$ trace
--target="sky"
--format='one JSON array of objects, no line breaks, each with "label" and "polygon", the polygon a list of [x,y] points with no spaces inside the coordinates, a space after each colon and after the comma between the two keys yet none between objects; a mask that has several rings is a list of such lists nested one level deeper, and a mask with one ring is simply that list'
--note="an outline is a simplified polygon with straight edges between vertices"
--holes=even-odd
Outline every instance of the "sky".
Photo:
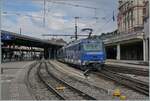
[{"label": "sky", "polygon": [[[21,30],[22,34],[26,35],[43,39],[59,38],[63,38],[65,41],[69,41],[74,40],[69,37],[58,37],[46,36],[42,36],[42,34],[68,34],[73,35],[75,31],[75,17],[79,17],[79,19],[77,19],[78,30],[78,34],[86,34],[89,32],[82,32],[81,29],[86,28],[92,28],[93,30],[93,34],[100,35],[101,33],[114,31],[117,27],[117,21],[116,17],[117,17],[118,0],[46,0],[45,5],[45,24],[44,21],[44,0],[1,0],[2,2],[1,7],[2,5],[2,19],[1,17],[2,23],[2,29],[5,30],[17,33],[19,33],[21,27]],[[113,20],[113,19],[113,14],[115,18],[115,20]]]}]

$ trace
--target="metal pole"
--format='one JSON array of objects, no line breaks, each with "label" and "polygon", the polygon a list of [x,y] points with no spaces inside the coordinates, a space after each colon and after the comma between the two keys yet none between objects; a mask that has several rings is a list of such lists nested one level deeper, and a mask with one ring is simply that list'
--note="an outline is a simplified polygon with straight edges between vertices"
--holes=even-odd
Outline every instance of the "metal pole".
[{"label": "metal pole", "polygon": [[46,23],[45,19],[46,15],[46,0],[44,0],[44,4],[43,13],[44,11],[43,21],[44,27],[45,25],[45,21]]},{"label": "metal pole", "polygon": [[78,36],[77,38],[77,19],[79,19],[79,17],[75,17],[75,38],[77,41]]},{"label": "metal pole", "polygon": [[96,19],[95,23],[99,22],[98,21],[97,13],[97,9],[95,7],[95,21]]},{"label": "metal pole", "polygon": [[20,30],[20,36],[22,32],[22,31],[21,27]]}]

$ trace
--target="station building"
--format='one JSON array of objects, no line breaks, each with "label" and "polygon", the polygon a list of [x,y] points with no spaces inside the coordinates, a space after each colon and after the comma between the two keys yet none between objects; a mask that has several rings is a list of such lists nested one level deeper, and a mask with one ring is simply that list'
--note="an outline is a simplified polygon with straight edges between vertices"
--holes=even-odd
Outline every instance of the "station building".
[{"label": "station building", "polygon": [[67,43],[61,39],[57,40],[59,39],[46,40],[33,37],[12,32],[3,30],[1,30],[1,42],[2,40],[1,47],[2,52],[1,55],[2,55],[1,58],[2,62],[17,61],[31,60],[40,59],[44,57],[46,59],[52,59],[56,58],[57,50],[59,49]]},{"label": "station building", "polygon": [[149,59],[149,9],[149,1],[147,0],[119,0],[119,5],[118,10],[119,10],[117,22],[118,24],[118,30],[115,31],[110,33],[104,34],[103,34],[99,37],[101,37],[104,39],[104,43],[106,47],[107,57],[107,59],[127,60],[134,60],[143,61],[147,62]]}]

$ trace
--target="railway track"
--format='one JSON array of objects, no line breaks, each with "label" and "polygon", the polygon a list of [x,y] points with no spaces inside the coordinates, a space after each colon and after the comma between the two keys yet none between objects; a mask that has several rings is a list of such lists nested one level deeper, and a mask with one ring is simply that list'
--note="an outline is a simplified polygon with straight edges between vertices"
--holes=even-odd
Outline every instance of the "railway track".
[{"label": "railway track", "polygon": [[33,87],[31,82],[30,81],[30,75],[32,71],[34,68],[34,66],[35,68],[37,64],[38,66],[38,62],[36,62],[32,64],[31,63],[30,67],[27,72],[25,76],[25,80],[24,78],[25,82],[25,83],[27,87],[27,88],[30,92],[30,93],[34,100],[38,98],[35,97],[35,94],[32,88]]},{"label": "railway track", "polygon": [[149,95],[149,84],[150,83],[146,82],[133,78],[131,78],[131,77],[119,74],[121,72],[126,73],[139,75],[148,76],[148,74],[149,74],[147,69],[131,68],[126,68],[122,67],[124,68],[119,67],[112,69],[111,66],[109,66],[105,65],[105,68],[102,68],[104,69],[98,72],[93,72],[94,74],[105,77],[112,80],[117,82],[121,84],[126,86],[127,87],[132,88],[132,89],[137,91],[146,95]]},{"label": "railway track", "polygon": [[115,65],[111,66],[113,65],[105,65],[105,69],[106,68],[112,71],[121,73],[132,74],[144,76],[149,76],[149,68],[134,68],[123,66],[119,66]]},{"label": "railway track", "polygon": [[41,63],[41,61],[37,61],[36,64],[32,65],[31,65],[26,74],[25,81],[27,87],[29,91],[33,98],[33,100],[59,100],[56,95],[47,89],[47,88],[39,78],[37,74],[37,69]]},{"label": "railway track", "polygon": [[119,83],[135,90],[139,92],[149,96],[149,83],[147,82],[142,81],[134,78],[132,78],[128,76],[122,75],[115,72],[111,71],[107,69],[103,69],[103,70],[99,72],[95,72],[96,75],[102,76],[117,82],[118,83]]},{"label": "railway track", "polygon": [[[51,73],[55,73],[52,75],[56,75],[68,83],[74,87],[75,87],[81,90],[87,94],[92,96],[96,99],[104,99],[106,100],[111,99],[111,96],[109,96],[109,92],[108,89],[102,88],[104,87],[100,87],[94,86],[96,85],[92,82],[88,82],[90,81],[86,78],[82,78],[82,75],[81,78],[77,76],[79,74],[75,75],[73,74],[75,73],[71,73],[74,71],[68,70],[65,66],[64,69],[68,71],[65,71],[62,69],[57,67],[52,61],[47,62],[49,63],[49,66],[48,70],[49,72],[54,71]],[[58,64],[61,66],[62,66],[62,68],[64,67],[62,65]],[[61,78],[60,76],[61,74]]]},{"label": "railway track", "polygon": [[[75,88],[64,81],[56,77],[52,74],[49,72],[48,71],[48,67],[46,62],[42,63],[41,63],[38,68],[37,73],[42,82],[46,85],[49,90],[55,94],[56,94],[57,97],[61,100],[96,100],[95,98],[87,94],[86,94],[78,89]],[[63,88],[64,89],[60,90],[56,89],[58,86],[59,88],[59,86]]]}]

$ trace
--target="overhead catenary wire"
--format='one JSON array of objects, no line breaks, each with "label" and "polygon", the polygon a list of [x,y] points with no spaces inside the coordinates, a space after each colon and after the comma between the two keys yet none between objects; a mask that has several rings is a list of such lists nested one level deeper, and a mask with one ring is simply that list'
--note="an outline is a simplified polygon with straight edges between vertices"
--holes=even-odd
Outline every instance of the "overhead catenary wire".
[{"label": "overhead catenary wire", "polygon": [[[97,8],[98,10],[99,8],[87,6],[85,5],[76,4],[65,2],[65,1],[66,0],[62,0],[61,1],[60,3],[58,0],[57,1],[53,0],[31,0],[34,1],[42,1],[44,5],[44,9],[43,7],[44,11],[42,12],[44,12],[44,16],[43,17],[41,16],[35,16],[27,14],[23,14],[17,13],[13,14],[16,15],[21,16],[22,15],[30,17],[43,18],[43,23],[45,26],[46,20],[45,22],[46,18],[46,10],[48,10],[46,7],[46,2],[50,2],[54,3],[67,5],[77,7],[81,7],[91,9],[93,9],[95,11],[94,15],[95,13],[95,17],[78,17],[81,19],[96,19],[96,22],[94,23],[98,23],[98,17],[96,15]],[[108,23],[112,20],[108,21],[101,27],[103,27]],[[97,30],[99,31],[101,29],[103,29],[101,28],[99,29]],[[9,13],[5,14],[8,15],[8,14]],[[62,1],[64,1],[64,2],[62,2]],[[63,17],[65,17],[64,15]],[[73,16],[72,18],[74,18]]]},{"label": "overhead catenary wire", "polygon": [[5,16],[10,15],[22,16],[26,16],[36,18],[44,18],[41,16],[37,16],[33,15],[35,16],[28,14],[23,14],[16,12],[11,13],[13,12],[2,12],[3,17],[4,16],[7,15]]},{"label": "overhead catenary wire", "polygon": [[[107,20],[107,18],[113,19],[113,21],[115,21],[115,17],[116,15],[114,14],[114,11],[113,11],[113,17],[112,17],[112,13],[110,14],[110,13],[104,16],[104,17],[101,17],[101,19],[106,21],[106,24],[109,19]],[[90,25],[92,27],[96,26],[96,24],[101,23],[101,21],[99,17],[94,19],[96,19],[96,22]],[[110,17],[111,17],[111,18]],[[106,21],[107,20],[107,21]]]},{"label": "overhead catenary wire", "polygon": [[[50,2],[58,4],[68,5],[77,7],[81,7],[90,9],[94,9],[95,11],[95,17],[92,17],[97,20],[99,18],[97,17],[96,16],[96,9],[98,8],[92,7],[81,5],[75,4],[63,2],[49,1],[47,2]],[[43,19],[43,23],[45,27],[46,20],[45,22],[46,17],[45,19],[46,15],[46,2],[47,0],[42,1],[44,2],[44,8],[43,11],[44,9],[43,13],[44,11]],[[80,18],[81,18],[81,17],[80,16]]]},{"label": "overhead catenary wire", "polygon": [[113,16],[109,17],[111,18],[107,20],[106,23],[105,23],[94,33],[98,33],[101,29],[102,31],[102,28],[110,22],[113,21],[115,21],[115,17],[114,12],[113,10]]},{"label": "overhead catenary wire", "polygon": [[[51,2],[57,4],[61,4],[70,6],[79,7],[91,9],[100,9],[98,8],[85,5],[76,4],[65,2],[66,1],[70,1],[68,0],[45,0],[45,2]],[[42,2],[44,0],[31,0],[34,1],[41,1]],[[84,1],[82,0],[78,0],[79,1]],[[74,1],[78,1],[76,0],[74,0]],[[73,1],[71,0],[69,0],[71,1]],[[63,2],[62,3],[62,1],[63,1]]]},{"label": "overhead catenary wire", "polygon": [[[43,7],[44,5],[43,10],[43,23],[45,26],[46,20],[45,22],[46,18],[45,19],[46,15],[46,10],[49,10],[47,9],[46,8],[46,2],[50,2],[58,4],[68,5],[72,6],[79,7],[87,8],[95,10],[95,17],[80,17],[80,19],[85,19],[83,18],[88,19],[95,19],[97,24],[98,20],[98,17],[96,15],[96,10],[99,8],[87,6],[83,5],[75,4],[63,2],[61,1],[67,1],[65,0],[31,0],[34,1],[43,1]],[[31,15],[27,15],[31,17],[33,16]],[[59,16],[54,16],[57,17]],[[73,16],[72,18],[74,18]],[[69,1],[70,0],[68,0],[68,1]],[[80,1],[81,0],[79,0],[79,1]],[[56,1],[57,1],[57,2],[56,3]],[[58,3],[58,1],[59,1],[59,2]],[[19,14],[18,13],[18,15],[19,15]],[[65,17],[65,16],[64,15],[64,17]]]},{"label": "overhead catenary wire", "polygon": [[85,8],[92,9],[96,10],[94,9],[99,9],[97,8],[88,6],[76,4],[69,3],[63,2],[58,2],[54,1],[56,2],[51,1],[54,3],[59,4],[70,5],[68,6],[80,7]]},{"label": "overhead catenary wire", "polygon": [[[33,19],[33,17],[36,18],[44,18],[41,16],[35,16],[27,14],[23,14],[14,12],[13,13],[7,12],[2,12],[2,15],[11,15],[24,16],[32,17]],[[99,28],[96,32],[96,33],[100,30],[107,24],[111,21],[112,21],[112,18],[114,20],[114,16],[113,14],[113,17],[111,17],[111,18],[107,20],[105,24],[100,27],[102,28]],[[83,18],[87,18],[85,17],[79,17],[80,19]],[[91,17],[86,17],[89,18]],[[92,16],[91,18],[93,18]],[[113,13],[114,14],[114,11]],[[74,18],[74,17],[73,16],[73,18]]]}]

